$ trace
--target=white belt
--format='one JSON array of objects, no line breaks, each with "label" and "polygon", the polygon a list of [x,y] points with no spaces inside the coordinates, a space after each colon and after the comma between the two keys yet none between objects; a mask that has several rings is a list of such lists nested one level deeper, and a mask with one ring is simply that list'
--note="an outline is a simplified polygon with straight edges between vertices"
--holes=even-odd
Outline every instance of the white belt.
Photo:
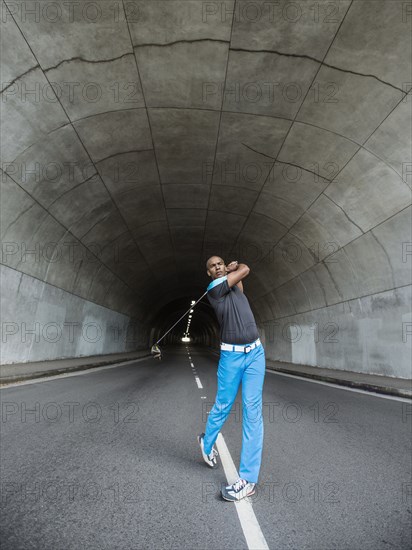
[{"label": "white belt", "polygon": [[261,342],[259,338],[257,340],[250,344],[245,345],[247,346],[242,345],[238,345],[223,343],[221,343],[220,348],[222,350],[228,351],[232,351],[248,353],[255,348],[261,345]]}]

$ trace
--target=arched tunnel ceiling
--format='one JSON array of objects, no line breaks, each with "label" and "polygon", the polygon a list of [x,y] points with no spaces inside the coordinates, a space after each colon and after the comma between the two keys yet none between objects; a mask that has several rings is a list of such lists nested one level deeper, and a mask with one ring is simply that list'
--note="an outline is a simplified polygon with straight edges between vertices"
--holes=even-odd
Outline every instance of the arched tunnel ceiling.
[{"label": "arched tunnel ceiling", "polygon": [[307,2],[228,1],[221,3],[196,0],[125,2],[127,19],[122,2],[35,2],[17,0],[2,2],[2,181],[3,191],[2,240],[34,248],[36,243],[58,243],[62,262],[25,262],[16,252],[3,257],[4,264],[104,306],[142,318],[180,297],[198,298],[208,282],[203,261],[213,253],[250,263],[252,270],[247,283],[249,299],[262,320],[293,310],[309,309],[405,284],[409,273],[395,247],[408,238],[411,175],[404,171],[410,161],[411,131],[410,17],[401,1],[351,0]]}]

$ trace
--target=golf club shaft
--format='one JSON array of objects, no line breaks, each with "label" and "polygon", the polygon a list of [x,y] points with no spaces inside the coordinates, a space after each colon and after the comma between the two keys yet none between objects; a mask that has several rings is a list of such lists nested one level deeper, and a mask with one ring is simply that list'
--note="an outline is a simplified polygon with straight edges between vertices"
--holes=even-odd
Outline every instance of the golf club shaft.
[{"label": "golf club shaft", "polygon": [[196,304],[191,305],[189,308],[178,320],[156,343],[157,344],[170,332],[187,313],[196,306],[199,301],[207,294],[207,290],[195,303]]}]

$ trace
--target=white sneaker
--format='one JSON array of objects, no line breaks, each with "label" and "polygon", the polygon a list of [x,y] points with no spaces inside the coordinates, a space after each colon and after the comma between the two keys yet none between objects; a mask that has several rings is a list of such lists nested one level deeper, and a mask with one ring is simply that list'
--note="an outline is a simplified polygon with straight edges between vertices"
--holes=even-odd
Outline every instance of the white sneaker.
[{"label": "white sneaker", "polygon": [[246,480],[239,478],[234,484],[226,486],[222,489],[221,494],[224,499],[228,501],[239,501],[244,498],[253,495],[255,492],[256,483],[251,483]]},{"label": "white sneaker", "polygon": [[197,436],[197,438],[198,442],[200,446],[203,458],[207,465],[212,468],[216,468],[218,465],[216,457],[218,456],[218,451],[213,447],[209,455],[206,454],[204,450],[204,444],[203,442],[205,434],[203,433]]}]

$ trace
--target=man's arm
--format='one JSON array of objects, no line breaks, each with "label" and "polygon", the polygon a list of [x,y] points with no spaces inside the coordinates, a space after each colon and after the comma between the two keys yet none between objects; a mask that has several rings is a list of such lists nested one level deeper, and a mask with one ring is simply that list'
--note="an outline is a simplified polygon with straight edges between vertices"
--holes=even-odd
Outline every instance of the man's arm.
[{"label": "man's arm", "polygon": [[239,281],[236,286],[243,292],[243,285],[242,281]]},{"label": "man's arm", "polygon": [[231,287],[240,283],[242,286],[240,289],[243,291],[243,285],[241,281],[249,274],[250,268],[245,264],[239,264],[232,262],[227,267],[227,280],[229,287]]}]

